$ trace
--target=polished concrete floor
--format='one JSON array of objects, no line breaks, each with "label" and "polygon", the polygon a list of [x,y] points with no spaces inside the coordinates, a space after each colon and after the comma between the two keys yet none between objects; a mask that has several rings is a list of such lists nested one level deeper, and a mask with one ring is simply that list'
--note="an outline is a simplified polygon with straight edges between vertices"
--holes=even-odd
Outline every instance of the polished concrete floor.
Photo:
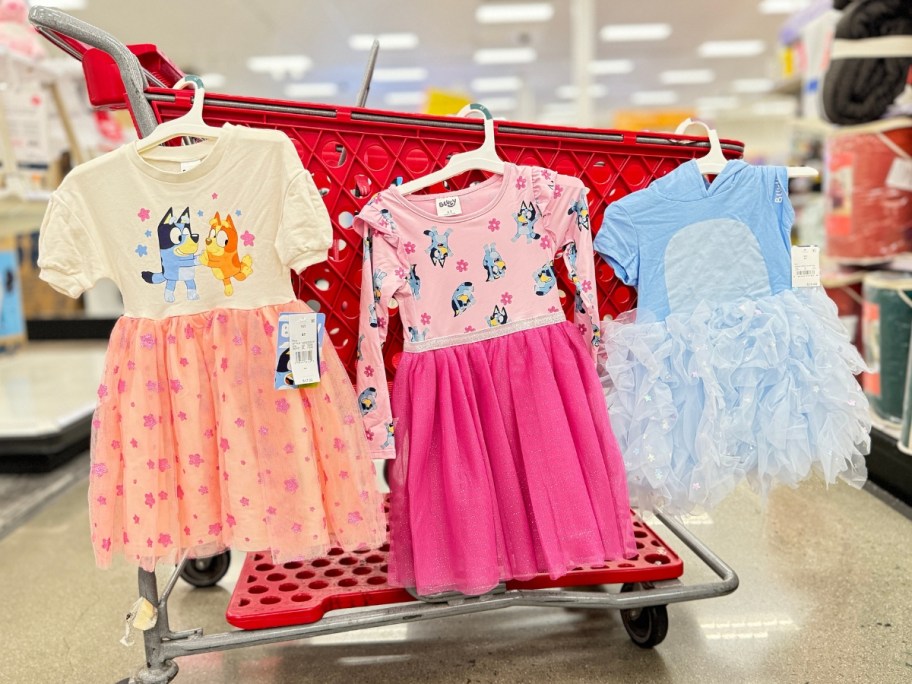
[{"label": "polished concrete floor", "polygon": [[[797,491],[776,490],[764,508],[750,493],[739,491],[710,517],[694,518],[687,523],[740,573],[741,587],[731,597],[669,606],[671,624],[666,642],[651,652],[632,646],[616,613],[521,608],[371,630],[292,643],[195,656],[181,660],[177,683],[297,683],[497,682],[742,683],[797,683],[869,682],[881,684],[912,682],[912,523],[901,512],[866,491],[810,484]],[[141,641],[129,648],[120,645],[124,616],[136,596],[135,573],[126,567],[104,572],[94,569],[88,539],[84,481],[80,480],[0,541],[0,683],[111,684],[130,674],[143,660]],[[203,627],[209,632],[228,629],[222,615],[240,564],[236,562],[221,585],[206,591],[179,585],[170,605],[174,628]],[[709,572],[689,561],[686,582],[709,580]],[[687,562],[692,556],[672,542]]]}]

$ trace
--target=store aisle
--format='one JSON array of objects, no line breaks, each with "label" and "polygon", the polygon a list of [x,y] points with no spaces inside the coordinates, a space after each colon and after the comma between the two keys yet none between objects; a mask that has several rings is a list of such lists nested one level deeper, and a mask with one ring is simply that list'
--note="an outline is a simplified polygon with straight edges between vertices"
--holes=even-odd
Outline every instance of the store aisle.
[{"label": "store aisle", "polygon": [[[912,573],[908,561],[912,540],[912,522],[867,492],[810,485],[797,491],[781,490],[773,494],[764,514],[754,497],[742,489],[711,517],[692,519],[695,530],[741,574],[741,588],[730,597],[669,607],[671,624],[667,640],[655,651],[641,651],[630,643],[617,614],[526,608],[379,629],[282,645],[248,649],[184,659],[176,683],[209,684],[229,682],[285,683],[418,682],[611,682],[792,683],[875,682],[886,684],[912,681]],[[135,596],[135,572],[125,567],[106,572],[94,570],[88,538],[84,482],[79,483],[0,542],[0,641],[3,645],[0,683],[112,683],[129,674],[143,659],[140,643],[126,649],[117,643],[123,631],[121,620]],[[237,561],[221,586],[205,591],[179,585],[172,602],[172,624],[178,628],[202,626],[209,632],[227,628],[222,614],[240,565]],[[705,575],[692,563],[685,579],[696,582]],[[689,561],[680,544],[672,544]]]}]

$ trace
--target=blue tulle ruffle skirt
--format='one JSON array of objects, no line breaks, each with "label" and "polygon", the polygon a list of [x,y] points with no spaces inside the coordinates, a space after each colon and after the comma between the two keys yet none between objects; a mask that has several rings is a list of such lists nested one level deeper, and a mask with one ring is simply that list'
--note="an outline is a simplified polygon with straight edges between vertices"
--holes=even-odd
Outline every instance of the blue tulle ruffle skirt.
[{"label": "blue tulle ruffle skirt", "polygon": [[868,403],[855,377],[865,365],[848,339],[833,303],[819,287],[787,291],[760,299],[743,299],[712,306],[702,304],[690,314],[672,314],[663,321],[648,322],[634,312],[603,324],[603,355],[600,373],[612,423],[626,466],[632,503],[645,508],[660,506],[668,513],[686,513],[713,508],[744,479],[763,496],[776,484],[796,485],[817,470],[829,484],[841,477],[857,487],[867,479],[864,458],[870,447]]}]

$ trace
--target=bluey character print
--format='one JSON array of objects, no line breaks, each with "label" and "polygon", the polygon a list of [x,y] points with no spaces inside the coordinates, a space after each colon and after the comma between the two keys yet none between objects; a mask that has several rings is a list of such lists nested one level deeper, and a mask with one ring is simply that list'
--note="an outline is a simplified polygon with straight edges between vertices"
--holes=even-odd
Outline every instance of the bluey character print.
[{"label": "bluey character print", "polygon": [[386,435],[386,439],[382,445],[381,443],[381,448],[393,447],[395,443],[394,442],[394,436],[395,428],[393,422],[389,422],[385,424]]},{"label": "bluey character print", "polygon": [[484,245],[485,252],[482,263],[487,273],[486,281],[496,280],[505,276],[507,265],[496,248],[496,242],[489,245]]},{"label": "bluey character print", "polygon": [[568,215],[575,213],[577,224],[579,230],[590,230],[590,222],[588,205],[586,201],[586,191],[581,189],[579,197],[574,204],[571,205],[568,210]]},{"label": "bluey character print", "polygon": [[521,236],[525,236],[527,243],[531,242],[540,238],[539,234],[535,232],[535,225],[541,217],[540,210],[532,201],[527,202],[523,201],[518,212],[512,215],[517,225],[516,233],[511,240],[513,242],[517,241]]},{"label": "bluey character print", "polygon": [[188,300],[199,300],[195,278],[195,267],[201,262],[196,254],[199,242],[199,235],[192,232],[190,224],[190,211],[188,206],[176,219],[170,207],[159,223],[157,233],[162,270],[158,272],[142,271],[141,276],[147,283],[156,284],[165,283],[164,300],[170,303],[175,301],[175,289],[178,282],[185,282]]},{"label": "bluey character print", "polygon": [[376,302],[371,302],[368,306],[369,319],[369,323],[370,327],[377,328],[378,326],[378,320],[376,312]]},{"label": "bluey character print", "polygon": [[489,327],[495,327],[505,325],[508,321],[508,315],[504,306],[496,305],[492,314],[488,319],[487,323]]},{"label": "bluey character print", "polygon": [[358,361],[363,361],[362,345],[365,335],[359,335],[356,350],[356,356]]},{"label": "bluey character print", "polygon": [[575,306],[575,310],[579,313],[586,313],[586,311],[581,294],[581,289],[577,288],[574,301]]},{"label": "bluey character print", "polygon": [[369,261],[371,257],[372,249],[372,245],[373,239],[371,234],[366,234],[363,240],[363,261]]},{"label": "bluey character print", "polygon": [[450,251],[448,243],[448,238],[452,231],[449,227],[442,235],[439,234],[435,226],[423,233],[431,238],[430,244],[425,251],[429,254],[432,265],[438,265],[443,269],[446,260],[450,255]]},{"label": "bluey character print", "polygon": [[279,376],[283,376],[283,381],[286,386],[294,386],[294,381],[290,361],[290,348],[286,347],[280,354],[277,364],[276,372]]},{"label": "bluey character print", "polygon": [[417,265],[412,263],[407,278],[407,282],[410,288],[412,295],[416,300],[420,300],[420,296],[421,280],[416,271]]},{"label": "bluey character print", "polygon": [[600,326],[596,324],[593,324],[592,327],[593,334],[591,339],[591,343],[593,347],[599,347],[601,343],[601,333]]},{"label": "bluey character print", "polygon": [[535,284],[534,287],[536,296],[542,296],[550,292],[556,286],[556,276],[553,267],[553,261],[550,261],[539,269],[533,276]]},{"label": "bluey character print", "polygon": [[570,272],[575,274],[576,270],[578,255],[577,247],[575,242],[570,242],[565,247],[565,251],[568,261]]},{"label": "bluey character print", "polygon": [[252,265],[253,259],[250,254],[241,257],[238,252],[238,243],[239,237],[232,218],[230,214],[226,214],[223,219],[217,211],[209,223],[211,227],[205,242],[205,249],[200,256],[200,263],[209,267],[215,278],[223,283],[223,288],[225,296],[231,296],[234,290],[231,280],[243,281],[253,272]]},{"label": "bluey character print", "polygon": [[451,299],[451,304],[455,318],[465,312],[471,305],[475,303],[474,292],[474,285],[470,282],[464,282],[457,287],[454,292]]},{"label": "bluey character print", "polygon": [[408,325],[408,330],[410,337],[410,342],[420,342],[425,340],[430,329],[426,327],[420,331],[418,329]]},{"label": "bluey character print", "polygon": [[381,225],[383,221],[392,233],[396,231],[396,225],[393,219],[391,212],[387,209],[380,209],[379,212],[381,216]]},{"label": "bluey character print", "polygon": [[373,291],[373,297],[375,302],[379,302],[382,295],[382,281],[386,278],[387,274],[381,270],[377,270],[372,273]]},{"label": "bluey character print", "polygon": [[376,409],[377,397],[377,392],[375,387],[368,387],[359,394],[358,401],[361,415],[364,416]]}]

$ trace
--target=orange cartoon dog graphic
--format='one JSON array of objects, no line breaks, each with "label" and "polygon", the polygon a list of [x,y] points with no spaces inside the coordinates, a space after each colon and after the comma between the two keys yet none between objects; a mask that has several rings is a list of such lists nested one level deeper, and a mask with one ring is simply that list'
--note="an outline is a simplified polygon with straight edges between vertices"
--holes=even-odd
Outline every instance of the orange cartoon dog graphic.
[{"label": "orange cartoon dog graphic", "polygon": [[238,252],[238,234],[230,214],[226,214],[223,220],[217,211],[210,221],[211,228],[205,242],[205,250],[200,256],[200,263],[210,268],[215,278],[223,282],[225,295],[231,296],[233,292],[232,278],[241,281],[246,279],[252,272],[252,256],[247,255],[240,259]]}]

